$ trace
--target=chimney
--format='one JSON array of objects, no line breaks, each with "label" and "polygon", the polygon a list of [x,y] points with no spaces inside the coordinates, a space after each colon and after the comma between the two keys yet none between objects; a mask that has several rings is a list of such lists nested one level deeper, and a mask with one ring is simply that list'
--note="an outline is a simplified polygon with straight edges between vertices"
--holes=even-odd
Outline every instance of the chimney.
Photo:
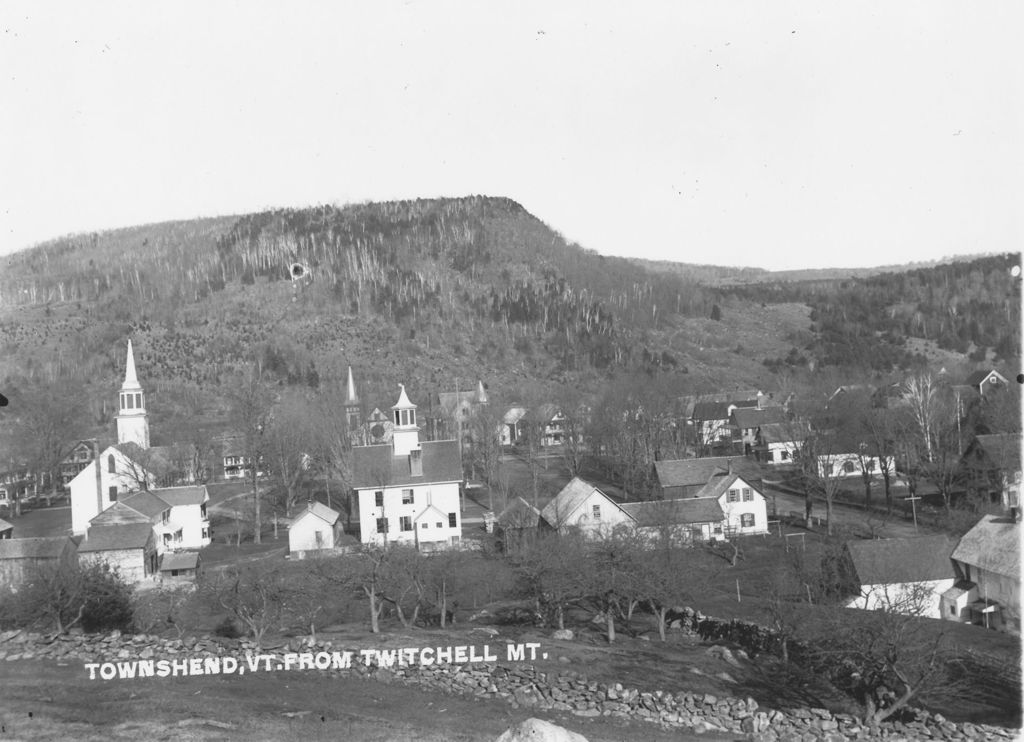
[{"label": "chimney", "polygon": [[417,448],[409,451],[410,476],[417,477],[423,476],[422,455],[422,449]]}]

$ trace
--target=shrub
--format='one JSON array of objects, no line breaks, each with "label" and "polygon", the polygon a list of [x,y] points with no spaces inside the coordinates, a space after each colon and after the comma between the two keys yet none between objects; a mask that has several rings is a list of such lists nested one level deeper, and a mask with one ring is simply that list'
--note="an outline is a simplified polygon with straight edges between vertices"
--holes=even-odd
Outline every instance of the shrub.
[{"label": "shrub", "polygon": [[79,623],[85,631],[130,630],[132,618],[132,589],[120,576],[117,570],[104,563],[86,565],[49,565],[38,567],[29,574],[17,592],[4,600],[3,621],[5,625],[17,628],[30,628],[38,626],[53,630],[58,636]]}]

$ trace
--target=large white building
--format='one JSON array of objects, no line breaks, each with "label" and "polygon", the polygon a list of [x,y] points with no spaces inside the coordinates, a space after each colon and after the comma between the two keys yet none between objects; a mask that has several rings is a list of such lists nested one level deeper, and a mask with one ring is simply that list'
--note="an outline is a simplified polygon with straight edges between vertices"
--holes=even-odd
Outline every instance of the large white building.
[{"label": "large white building", "polygon": [[391,408],[393,428],[390,443],[353,448],[354,485],[362,543],[384,545],[402,543],[426,550],[448,547],[460,543],[461,537],[460,493],[463,476],[458,442],[454,440],[420,442],[416,417],[416,405],[411,403],[402,384],[398,402]]},{"label": "large white building", "polygon": [[148,415],[146,411],[144,391],[138,381],[131,339],[127,347],[125,377],[118,395],[118,413],[116,417],[118,444],[104,448],[93,461],[83,467],[68,484],[72,511],[72,529],[75,534],[85,533],[91,519],[109,507],[125,494],[155,486],[155,475],[142,463],[147,457],[140,454],[150,447]]}]

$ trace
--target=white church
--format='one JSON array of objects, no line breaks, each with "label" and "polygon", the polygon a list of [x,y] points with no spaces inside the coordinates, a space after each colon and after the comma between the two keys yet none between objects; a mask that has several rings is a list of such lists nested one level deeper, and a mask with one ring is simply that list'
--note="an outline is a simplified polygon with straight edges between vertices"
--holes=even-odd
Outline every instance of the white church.
[{"label": "white church", "polygon": [[118,501],[119,497],[134,491],[155,487],[155,476],[143,466],[138,452],[149,449],[149,425],[144,392],[138,380],[131,340],[128,340],[125,377],[118,396],[119,401],[116,422],[118,443],[106,448],[69,482],[72,513],[72,532],[77,535],[86,533],[89,521]]}]

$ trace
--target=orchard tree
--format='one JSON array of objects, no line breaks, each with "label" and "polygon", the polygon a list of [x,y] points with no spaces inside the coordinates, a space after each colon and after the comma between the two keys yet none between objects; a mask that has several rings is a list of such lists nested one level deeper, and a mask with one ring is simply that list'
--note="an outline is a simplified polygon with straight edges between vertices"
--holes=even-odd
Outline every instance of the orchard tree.
[{"label": "orchard tree", "polygon": [[279,567],[258,563],[239,566],[234,566],[221,573],[205,587],[213,593],[217,602],[236,620],[243,624],[258,647],[269,629],[279,626],[285,612],[292,585],[292,578]]},{"label": "orchard tree", "polygon": [[589,569],[589,560],[585,539],[577,531],[570,531],[564,534],[553,532],[540,536],[511,557],[518,592],[533,601],[536,611],[548,625],[554,624],[559,630],[564,628],[565,612],[570,603],[577,602],[587,595],[587,577]]}]

